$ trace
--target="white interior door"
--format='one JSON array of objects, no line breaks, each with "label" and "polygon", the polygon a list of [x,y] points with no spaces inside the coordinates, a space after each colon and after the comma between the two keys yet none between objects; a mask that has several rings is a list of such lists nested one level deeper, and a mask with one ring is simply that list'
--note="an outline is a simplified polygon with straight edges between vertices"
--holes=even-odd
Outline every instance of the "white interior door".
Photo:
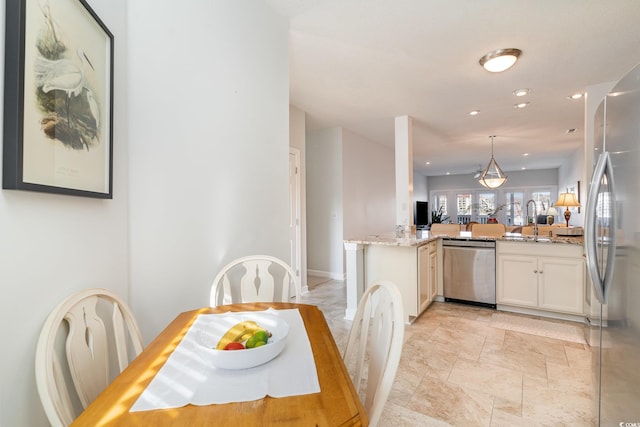
[{"label": "white interior door", "polygon": [[289,159],[289,194],[290,216],[289,233],[290,231],[290,260],[291,266],[296,274],[298,280],[302,285],[301,274],[301,246],[300,214],[301,210],[300,195],[300,151],[294,148],[290,148]]}]

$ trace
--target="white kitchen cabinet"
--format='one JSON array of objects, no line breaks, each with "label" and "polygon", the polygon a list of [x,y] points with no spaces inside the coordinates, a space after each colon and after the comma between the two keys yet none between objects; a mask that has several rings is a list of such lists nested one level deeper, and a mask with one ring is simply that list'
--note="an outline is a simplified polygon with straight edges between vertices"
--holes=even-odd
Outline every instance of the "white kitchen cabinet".
[{"label": "white kitchen cabinet", "polygon": [[538,259],[539,293],[539,308],[553,311],[570,313],[575,314],[583,314],[584,310],[584,272],[585,266],[583,258],[550,258],[544,257]]},{"label": "white kitchen cabinet", "polygon": [[418,262],[419,302],[420,306],[419,313],[423,311],[432,303],[436,296],[438,290],[437,273],[437,242],[433,241],[418,248]]},{"label": "white kitchen cabinet", "polygon": [[497,253],[496,289],[496,300],[497,304],[505,304],[536,308],[538,307],[538,274],[533,272],[537,270],[537,258],[529,256],[519,255],[503,254]]},{"label": "white kitchen cabinet", "polygon": [[584,315],[584,260],[582,247],[578,245],[524,242],[520,243],[508,242],[498,242],[497,249],[496,295],[498,305],[502,305],[522,307],[562,313]]},{"label": "white kitchen cabinet", "polygon": [[403,298],[403,306],[406,320],[409,324],[428,307],[437,292],[437,241],[433,241],[420,246],[370,245],[365,246],[364,266],[366,286],[378,280],[388,280],[393,282],[398,286]]},{"label": "white kitchen cabinet", "polygon": [[433,302],[437,296],[438,290],[438,250],[438,245],[437,240],[428,244],[429,274],[429,286],[430,292],[429,303]]}]

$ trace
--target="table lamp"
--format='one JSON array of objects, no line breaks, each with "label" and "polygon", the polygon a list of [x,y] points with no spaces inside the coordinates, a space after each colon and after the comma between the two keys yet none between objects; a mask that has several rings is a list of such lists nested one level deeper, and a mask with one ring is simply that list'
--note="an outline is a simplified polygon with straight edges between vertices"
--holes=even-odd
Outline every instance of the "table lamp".
[{"label": "table lamp", "polygon": [[568,207],[579,207],[581,206],[577,199],[575,193],[560,193],[559,197],[554,206],[559,207],[565,207],[566,209],[564,213],[564,217],[566,221],[568,228],[569,226],[569,221],[571,214]]},{"label": "table lamp", "polygon": [[555,216],[557,216],[559,214],[556,208],[554,207],[549,207],[546,214],[547,214],[547,221],[548,225],[552,225],[555,221]]}]

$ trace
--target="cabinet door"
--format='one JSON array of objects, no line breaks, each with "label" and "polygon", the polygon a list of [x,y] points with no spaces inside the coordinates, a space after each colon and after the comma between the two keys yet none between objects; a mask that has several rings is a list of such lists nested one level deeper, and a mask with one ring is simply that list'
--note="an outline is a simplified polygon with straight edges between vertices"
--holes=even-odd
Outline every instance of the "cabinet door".
[{"label": "cabinet door", "polygon": [[438,272],[437,265],[438,267],[437,250],[437,245],[435,242],[429,245],[429,288],[430,294],[429,298],[431,302],[434,300],[437,294],[438,288],[437,274]]},{"label": "cabinet door", "polygon": [[502,255],[498,257],[498,262],[496,297],[497,304],[505,304],[522,306],[527,307],[538,307],[538,271],[536,258],[527,256],[509,255]]},{"label": "cabinet door", "polygon": [[431,293],[430,290],[430,257],[428,247],[428,245],[424,245],[418,248],[418,282],[419,312],[421,312],[428,307],[432,300],[430,297]]},{"label": "cabinet door", "polygon": [[584,259],[557,258],[552,258],[542,257],[538,259],[539,275],[539,307],[545,309],[569,313],[583,314],[584,288]]}]

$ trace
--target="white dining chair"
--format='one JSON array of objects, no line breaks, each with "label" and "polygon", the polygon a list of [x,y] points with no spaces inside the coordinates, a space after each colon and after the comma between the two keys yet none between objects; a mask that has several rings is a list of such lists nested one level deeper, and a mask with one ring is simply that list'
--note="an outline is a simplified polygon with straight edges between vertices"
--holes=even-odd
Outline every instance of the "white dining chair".
[{"label": "white dining chair", "polygon": [[496,223],[482,224],[478,223],[473,225],[471,229],[472,237],[501,237],[505,235],[506,231],[506,227],[504,224]]},{"label": "white dining chair", "polygon": [[301,287],[300,282],[291,267],[281,259],[267,255],[251,255],[236,259],[225,265],[216,276],[211,286],[210,297],[210,306],[215,306],[234,303],[251,302],[290,302],[294,292],[295,302],[300,303]]},{"label": "white dining chair", "polygon": [[[81,409],[71,402],[79,402],[83,410],[104,390],[111,380],[129,364],[131,358],[139,354],[143,349],[142,336],[130,308],[114,293],[105,289],[92,288],[75,293],[66,299],[53,310],[45,321],[38,340],[35,361],[35,373],[38,392],[44,409],[50,423],[54,427],[69,426]],[[111,368],[117,365],[118,371],[113,373]],[[62,351],[61,341],[64,341],[65,352]]]},{"label": "white dining chair", "polygon": [[435,236],[436,235],[459,236],[462,227],[458,224],[451,224],[433,223],[430,228],[430,234]]},{"label": "white dining chair", "polygon": [[358,305],[343,355],[343,359],[352,377],[357,392],[362,398],[361,391],[362,386],[366,381],[366,389],[363,401],[369,420],[369,425],[374,427],[378,423],[392,387],[400,360],[404,335],[404,313],[401,293],[393,282],[385,281],[377,281],[368,287]]}]

